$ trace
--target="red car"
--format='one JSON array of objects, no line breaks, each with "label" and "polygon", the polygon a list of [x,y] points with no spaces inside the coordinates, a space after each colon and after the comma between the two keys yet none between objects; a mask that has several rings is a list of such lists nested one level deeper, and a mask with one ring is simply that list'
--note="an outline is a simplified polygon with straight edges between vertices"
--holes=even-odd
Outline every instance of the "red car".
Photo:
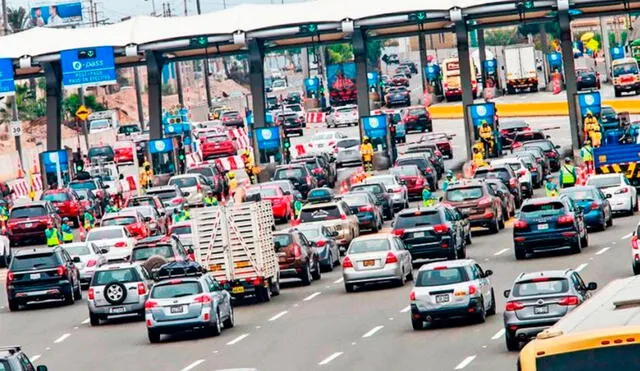
[{"label": "red car", "polygon": [[77,227],[84,214],[85,209],[77,194],[75,192],[68,189],[54,189],[45,191],[41,196],[41,200],[50,202],[57,210],[57,214],[62,218],[68,217]]},{"label": "red car", "polygon": [[49,201],[34,201],[28,203],[13,207],[10,212],[7,224],[7,234],[11,244],[15,245],[24,241],[32,240],[45,241],[45,231],[50,222],[58,229],[61,224],[61,217],[56,213],[56,209]]},{"label": "red car", "polygon": [[145,238],[151,235],[149,228],[145,222],[144,217],[139,212],[123,211],[124,212],[111,213],[104,216],[99,226],[124,226],[127,230],[134,238],[139,239]]},{"label": "red car", "polygon": [[238,149],[236,143],[229,137],[225,134],[216,134],[214,135],[210,135],[206,137],[201,138],[201,144],[200,146],[203,158],[206,160],[213,158],[223,157],[228,156],[232,156],[236,155]]},{"label": "red car", "polygon": [[428,184],[426,179],[420,170],[416,165],[403,165],[401,166],[397,166],[390,168],[390,174],[394,175],[402,182],[404,182],[407,189],[409,198],[422,198],[422,191],[425,184]]},{"label": "red car", "polygon": [[124,204],[123,208],[132,207],[142,206],[147,205],[154,207],[161,215],[166,214],[165,208],[162,202],[158,196],[145,195],[141,196],[134,196],[127,199]]},{"label": "red car", "polygon": [[290,197],[284,193],[280,187],[275,185],[269,186],[263,186],[258,185],[250,187],[247,191],[247,196],[259,193],[262,200],[267,200],[272,203],[273,211],[273,215],[275,219],[279,219],[286,222],[291,219],[292,213]]},{"label": "red car", "polygon": [[404,86],[408,87],[409,85],[409,81],[405,75],[403,74],[397,74],[393,76],[391,80],[391,85],[396,86]]},{"label": "red car", "polygon": [[135,144],[132,142],[117,142],[114,151],[114,162],[118,164],[129,163],[133,163],[134,161]]},{"label": "red car", "polygon": [[453,158],[452,146],[450,141],[452,137],[446,133],[438,132],[436,133],[430,133],[426,134],[421,137],[420,142],[430,142],[434,143],[437,147],[438,151],[444,156],[445,156],[449,159]]}]

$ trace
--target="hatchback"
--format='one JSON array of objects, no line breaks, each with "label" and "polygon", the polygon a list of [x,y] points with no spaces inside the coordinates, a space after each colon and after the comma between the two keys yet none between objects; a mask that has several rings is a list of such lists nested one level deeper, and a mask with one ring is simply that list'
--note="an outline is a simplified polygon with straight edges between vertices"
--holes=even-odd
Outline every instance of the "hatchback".
[{"label": "hatchback", "polygon": [[395,163],[395,166],[406,166],[413,165],[417,166],[420,170],[422,174],[427,180],[429,187],[432,192],[438,190],[438,175],[437,171],[430,161],[425,155],[421,154],[410,154],[398,157]]},{"label": "hatchback", "polygon": [[107,259],[105,255],[109,250],[102,248],[100,248],[91,242],[77,242],[73,243],[67,243],[60,246],[74,259],[78,257],[81,262],[75,263],[80,273],[80,282],[84,285],[88,285],[93,277],[95,270],[107,264]]},{"label": "hatchback", "polygon": [[584,211],[584,217],[586,226],[593,229],[604,230],[613,224],[613,213],[609,199],[602,191],[592,186],[575,186],[568,188],[562,189],[560,193],[571,197]]},{"label": "hatchback", "polygon": [[405,183],[397,178],[396,175],[386,174],[384,175],[377,175],[366,178],[363,182],[365,184],[380,184],[384,185],[391,199],[393,206],[395,212],[409,207],[408,195],[408,191]]},{"label": "hatchback", "polygon": [[550,140],[544,139],[542,140],[535,140],[524,143],[523,146],[526,150],[528,148],[535,147],[540,148],[544,153],[548,160],[549,166],[551,171],[557,171],[561,168],[560,154],[557,150],[561,147],[554,145]]},{"label": "hatchback", "polygon": [[609,200],[609,202],[614,213],[622,213],[631,215],[638,210],[638,204],[637,191],[635,187],[631,186],[625,174],[606,174],[590,175],[585,184],[585,185],[595,187],[602,191]]},{"label": "hatchback", "polygon": [[199,174],[186,174],[170,177],[168,184],[169,186],[174,185],[181,189],[187,203],[191,206],[202,206],[205,195],[212,191],[212,188],[208,185],[210,184],[205,178],[205,177]]},{"label": "hatchback", "polygon": [[487,228],[494,234],[505,227],[505,221],[508,217],[503,212],[501,200],[485,182],[481,181],[468,181],[449,186],[445,192],[443,202],[458,209],[464,216],[468,217],[471,227],[478,227]]},{"label": "hatchback", "polygon": [[317,187],[317,180],[312,175],[305,165],[301,164],[292,164],[288,165],[281,165],[276,168],[273,176],[273,180],[289,180],[293,184],[294,188],[300,192],[303,198],[307,197],[308,192],[312,189]]},{"label": "hatchback", "polygon": [[342,199],[350,208],[353,214],[357,215],[359,227],[361,231],[366,230],[376,233],[382,229],[384,220],[382,213],[382,209],[378,204],[375,195],[367,191],[359,191],[355,192],[350,192],[343,195]]},{"label": "hatchback", "polygon": [[321,225],[315,224],[304,224],[297,227],[298,230],[306,237],[318,254],[321,268],[326,271],[332,271],[335,266],[340,264],[340,248],[335,239],[337,232],[331,231],[327,228]]},{"label": "hatchback", "polygon": [[336,166],[337,168],[354,165],[358,166],[362,164],[362,160],[360,152],[360,140],[357,138],[348,138],[337,141],[336,146],[337,152],[335,156],[336,158]]},{"label": "hatchback", "polygon": [[501,180],[509,190],[514,197],[517,207],[521,206],[523,199],[523,194],[518,177],[509,165],[500,165],[496,166],[490,166],[477,169],[473,177],[475,179],[479,179],[496,178]]},{"label": "hatchback", "polygon": [[416,165],[405,165],[403,166],[396,166],[389,169],[390,174],[395,176],[402,181],[407,189],[408,199],[422,199],[422,193],[424,186],[427,182],[426,178],[424,176],[420,171]]},{"label": "hatchback", "polygon": [[321,279],[320,261],[318,253],[314,250],[310,241],[301,232],[296,229],[292,229],[288,231],[277,232],[273,234],[274,247],[278,258],[281,278],[299,278],[304,286],[310,285],[313,280],[317,280]]}]

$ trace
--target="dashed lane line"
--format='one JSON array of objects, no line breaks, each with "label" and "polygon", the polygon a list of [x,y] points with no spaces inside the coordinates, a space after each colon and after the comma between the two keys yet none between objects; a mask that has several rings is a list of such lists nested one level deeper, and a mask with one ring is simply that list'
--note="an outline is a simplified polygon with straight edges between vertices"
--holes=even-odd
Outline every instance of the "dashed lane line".
[{"label": "dashed lane line", "polygon": [[576,268],[575,269],[576,272],[580,272],[589,265],[587,264],[589,263],[584,263],[580,265]]},{"label": "dashed lane line", "polygon": [[463,369],[471,363],[476,357],[476,355],[472,355],[467,357],[455,367],[455,370],[459,370]]},{"label": "dashed lane line", "polygon": [[312,294],[303,299],[303,301],[309,301],[321,294],[321,292],[316,292]]},{"label": "dashed lane line", "polygon": [[227,345],[232,345],[236,344],[244,339],[249,336],[249,333],[245,333],[228,342]]},{"label": "dashed lane line", "polygon": [[630,238],[632,235],[632,233],[629,233],[621,237],[621,240],[624,240]]},{"label": "dashed lane line", "polygon": [[206,361],[204,359],[200,359],[190,364],[184,368],[183,368],[179,371],[189,371],[193,369],[204,362]]},{"label": "dashed lane line", "polygon": [[323,365],[326,365],[334,360],[343,354],[343,352],[335,352],[320,362],[317,364],[321,366]]},{"label": "dashed lane line", "polygon": [[30,361],[33,362],[35,362],[42,356],[38,354],[39,355],[35,355],[31,357],[30,356]]},{"label": "dashed lane line", "polygon": [[373,336],[373,335],[384,327],[383,325],[380,325],[373,328],[362,336],[362,338],[367,338]]},{"label": "dashed lane line", "polygon": [[610,249],[610,247],[605,247],[603,248],[594,254],[596,255],[600,255],[604,253]]},{"label": "dashed lane line", "polygon": [[60,343],[67,339],[67,338],[71,336],[71,334],[69,333],[65,333],[53,342],[57,344]]},{"label": "dashed lane line", "polygon": [[90,318],[87,318],[80,323],[83,325],[85,325],[89,323],[90,322]]},{"label": "dashed lane line", "polygon": [[286,310],[275,315],[268,320],[269,322],[275,321],[288,313],[288,311]]},{"label": "dashed lane line", "polygon": [[406,307],[399,311],[402,313],[405,313],[410,311],[411,307],[410,309],[410,306],[406,306]]},{"label": "dashed lane line", "polygon": [[343,279],[342,277],[338,279],[333,282],[334,284],[338,284],[343,282],[344,281],[344,277]]},{"label": "dashed lane line", "polygon": [[494,256],[498,256],[510,250],[507,248],[505,248],[501,250],[495,253],[494,252]]},{"label": "dashed lane line", "polygon": [[505,329],[503,328],[502,328],[492,336],[491,340],[496,340],[502,337],[505,333]]}]

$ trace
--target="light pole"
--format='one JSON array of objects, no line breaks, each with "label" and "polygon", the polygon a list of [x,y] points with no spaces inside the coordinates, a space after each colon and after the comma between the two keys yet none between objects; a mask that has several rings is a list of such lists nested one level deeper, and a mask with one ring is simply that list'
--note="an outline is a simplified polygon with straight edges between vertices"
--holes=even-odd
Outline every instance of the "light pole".
[{"label": "light pole", "polygon": [[[210,109],[212,107],[212,103],[211,90],[209,78],[210,73],[209,66],[209,60],[207,56],[203,62],[204,79],[207,101],[207,105]],[[197,12],[199,16],[201,13],[201,5],[200,0],[196,0],[196,2]],[[226,8],[226,4],[225,2],[225,6]]]}]

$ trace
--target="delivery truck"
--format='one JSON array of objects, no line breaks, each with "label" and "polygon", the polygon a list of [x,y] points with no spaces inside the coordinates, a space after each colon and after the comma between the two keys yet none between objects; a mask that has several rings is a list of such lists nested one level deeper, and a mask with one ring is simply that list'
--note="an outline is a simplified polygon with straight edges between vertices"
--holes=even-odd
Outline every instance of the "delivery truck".
[{"label": "delivery truck", "polygon": [[503,51],[504,63],[504,70],[506,82],[506,89],[508,94],[514,94],[517,92],[527,90],[531,92],[538,92],[538,82],[539,84],[536,66],[535,47],[529,44],[524,44],[520,45],[514,45],[505,47]]}]

